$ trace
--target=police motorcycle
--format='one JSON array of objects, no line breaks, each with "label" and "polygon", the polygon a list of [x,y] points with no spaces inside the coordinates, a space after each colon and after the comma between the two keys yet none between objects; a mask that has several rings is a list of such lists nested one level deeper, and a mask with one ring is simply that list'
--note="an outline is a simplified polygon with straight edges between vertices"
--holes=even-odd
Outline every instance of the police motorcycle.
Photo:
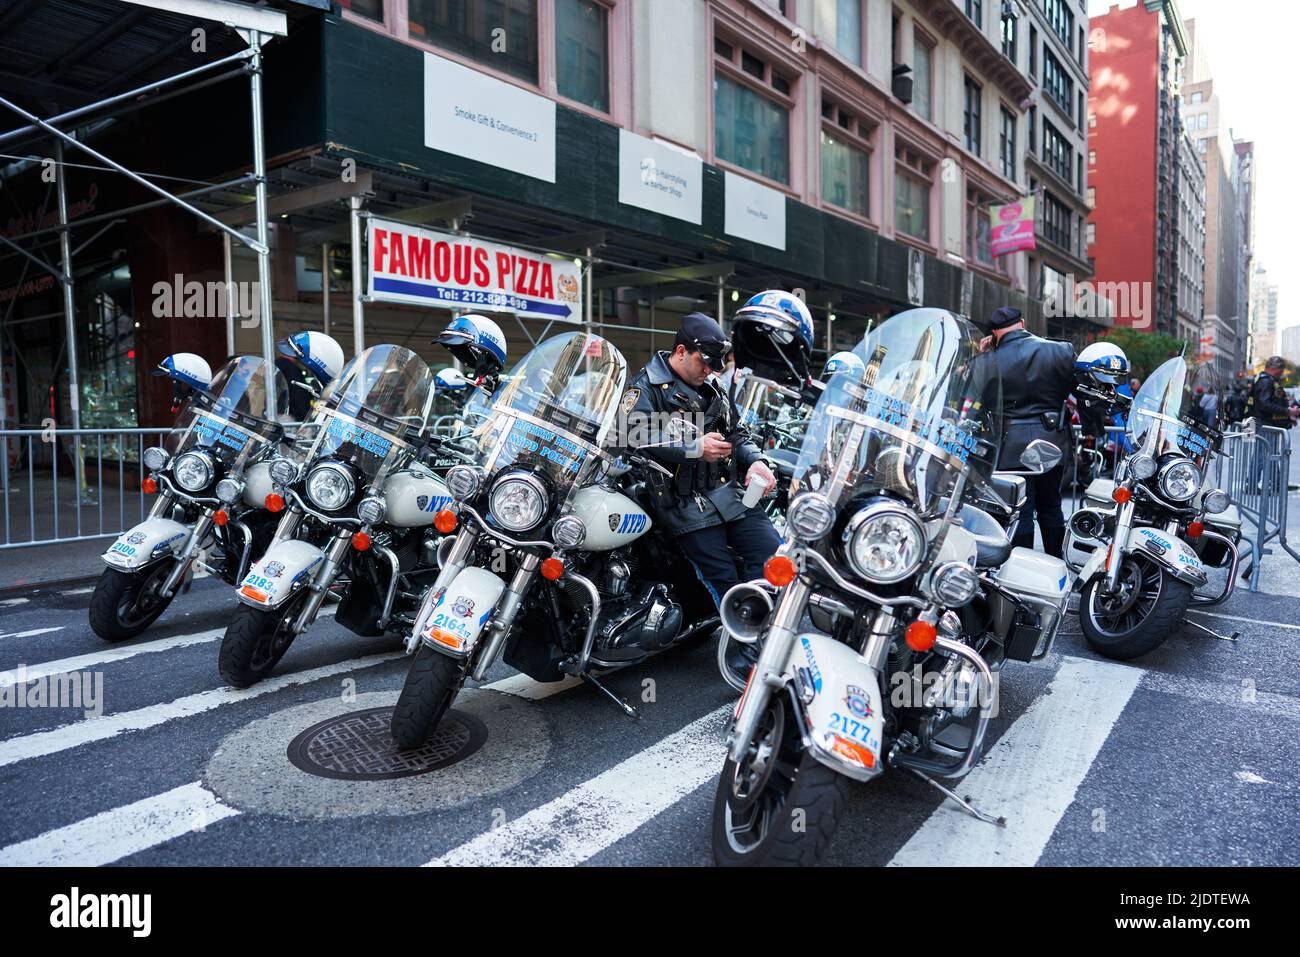
[{"label": "police motorcycle", "polygon": [[469,434],[486,419],[507,358],[506,340],[499,326],[489,318],[474,313],[455,318],[432,342],[447,349],[463,368],[443,368],[434,375],[435,408],[440,404],[449,405],[451,410],[437,416],[429,425],[430,448],[424,460],[440,477],[455,464],[472,460],[475,448]]},{"label": "police motorcycle", "polygon": [[436,728],[467,678],[481,679],[497,658],[542,683],[576,675],[595,687],[632,718],[638,712],[601,683],[599,675],[628,667],[718,625],[712,600],[668,537],[652,528],[648,475],[667,472],[638,451],[614,458],[601,447],[617,440],[615,427],[626,378],[626,360],[610,342],[598,336],[575,331],[549,338],[525,356],[496,394],[489,419],[477,432],[477,462],[451,468],[445,478],[455,503],[437,517],[440,524],[458,522],[458,532],[423,603],[405,647],[413,659],[390,724],[393,740],[402,750],[420,746]]},{"label": "police motorcycle", "polygon": [[246,687],[268,676],[295,638],[312,625],[329,594],[340,600],[335,620],[361,636],[377,636],[389,631],[405,632],[423,590],[436,573],[436,515],[450,500],[444,483],[419,460],[433,395],[432,373],[422,357],[400,345],[376,345],[356,356],[316,402],[311,420],[305,423],[297,454],[279,457],[270,464],[271,489],[264,500],[268,511],[281,514],[270,545],[244,576],[236,592],[240,604],[221,642],[218,667],[224,680],[234,687]]},{"label": "police motorcycle", "polygon": [[[854,351],[862,368],[834,374],[814,409],[799,457],[783,545],[765,565],[764,578],[735,586],[722,598],[722,625],[734,639],[760,648],[734,716],[711,816],[714,859],[721,865],[812,864],[827,850],[852,781],[868,782],[894,766],[914,772],[981,820],[994,822],[934,779],[962,777],[979,761],[994,703],[995,675],[1007,660],[1034,661],[1048,654],[1069,595],[1064,561],[1012,545],[1011,530],[1026,493],[1024,475],[994,472],[1001,439],[1001,384],[993,357],[979,352],[980,334],[973,325],[943,310],[924,308],[901,313],[876,327]],[[1026,473],[1045,473],[1061,459],[1053,444],[1032,441],[1019,464]]]},{"label": "police motorcycle", "polygon": [[[262,507],[271,486],[268,467],[285,435],[283,425],[265,419],[267,389],[276,389],[278,409],[287,409],[289,393],[283,374],[258,356],[234,357],[214,377],[206,361],[193,353],[179,353],[165,358],[154,373],[173,380],[173,411],[179,411],[175,429],[163,445],[145,449],[141,458],[150,474],[141,482],[144,492],[158,495],[146,519],[120,536],[102,557],[106,565],[89,602],[89,621],[93,631],[108,642],[137,637],[161,615],[182,588],[188,588],[196,565],[233,585],[243,577],[252,556],[269,542],[275,521]],[[318,342],[307,372],[324,383],[339,372],[341,352],[331,340]],[[306,333],[280,343],[282,351],[291,347],[307,350]]]},{"label": "police motorcycle", "polygon": [[[1095,479],[1085,491],[1085,504],[1069,520],[1065,557],[1079,571],[1076,587],[1080,589],[1079,614],[1083,635],[1091,647],[1110,658],[1133,659],[1153,650],[1183,623],[1217,637],[1224,637],[1184,617],[1189,606],[1209,606],[1223,603],[1234,591],[1239,562],[1240,514],[1226,492],[1209,484],[1209,467],[1224,438],[1221,421],[1208,421],[1195,393],[1198,386],[1217,395],[1218,385],[1212,365],[1171,357],[1146,379],[1128,410],[1127,436],[1134,450],[1119,463],[1115,480]],[[1227,568],[1227,582],[1215,595],[1195,592],[1209,582],[1208,568]]]}]

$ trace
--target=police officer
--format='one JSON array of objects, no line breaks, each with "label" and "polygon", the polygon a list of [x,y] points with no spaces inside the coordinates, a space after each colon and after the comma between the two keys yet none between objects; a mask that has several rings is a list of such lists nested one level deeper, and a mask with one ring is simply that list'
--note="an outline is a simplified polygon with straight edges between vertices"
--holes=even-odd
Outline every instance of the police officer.
[{"label": "police officer", "polygon": [[[713,374],[723,370],[731,345],[717,321],[699,312],[685,316],[671,351],[659,351],[631,381],[622,401],[625,434],[647,441],[631,441],[673,473],[656,487],[655,518],[673,536],[716,602],[739,580],[733,554],[742,560],[744,580],[760,577],[763,564],[779,547],[781,538],[764,512],[757,506],[747,508],[742,501],[743,487],[756,478],[766,482],[768,495],[775,489],[775,476],[755,445],[738,431],[733,407]],[[670,417],[694,424],[679,432],[665,425]]]},{"label": "police officer", "polygon": [[[1000,307],[990,316],[991,336],[984,341],[985,348],[992,348],[1002,382],[1004,437],[998,461],[1002,469],[1020,470],[1020,456],[1032,440],[1045,439],[1065,452],[1067,422],[1063,422],[1063,406],[1075,385],[1075,353],[1070,343],[1040,338],[1025,330],[1020,310],[1013,307]],[[1026,476],[1027,496],[1014,537],[1014,546],[1034,548],[1034,517],[1037,516],[1045,553],[1062,558],[1065,529],[1061,492],[1063,461],[1044,474]]]},{"label": "police officer", "polygon": [[1255,417],[1261,425],[1288,429],[1295,423],[1295,414],[1291,409],[1289,399],[1281,383],[1286,364],[1281,356],[1273,356],[1266,361],[1265,368],[1250,387],[1246,403],[1245,415]]}]

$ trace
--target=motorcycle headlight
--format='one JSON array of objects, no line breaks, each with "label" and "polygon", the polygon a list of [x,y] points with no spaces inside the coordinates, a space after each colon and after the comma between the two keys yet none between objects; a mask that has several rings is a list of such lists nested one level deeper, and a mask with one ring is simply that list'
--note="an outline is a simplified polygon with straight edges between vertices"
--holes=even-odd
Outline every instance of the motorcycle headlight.
[{"label": "motorcycle headlight", "polygon": [[1150,479],[1158,470],[1157,460],[1149,454],[1139,453],[1129,458],[1129,467],[1135,477],[1140,480]]},{"label": "motorcycle headlight", "polygon": [[204,453],[193,451],[181,454],[176,460],[173,469],[173,476],[180,488],[188,492],[200,492],[210,484],[214,475],[214,466],[211,458]]},{"label": "motorcycle headlight", "polygon": [[501,478],[494,484],[489,499],[489,508],[492,517],[507,531],[520,532],[533,528],[541,522],[546,510],[547,498],[544,486],[536,477],[525,473],[518,473]]},{"label": "motorcycle headlight", "polygon": [[935,598],[944,605],[950,607],[960,607],[970,602],[978,591],[979,580],[975,570],[965,563],[953,561],[944,563],[936,568],[931,579],[931,590]]},{"label": "motorcycle headlight", "polygon": [[323,463],[312,470],[307,477],[305,488],[308,498],[319,508],[326,511],[333,511],[343,507],[351,498],[355,490],[355,485],[351,475],[344,467],[336,463]]},{"label": "motorcycle headlight", "polygon": [[1215,489],[1206,493],[1203,497],[1203,505],[1206,512],[1212,514],[1217,514],[1226,511],[1230,504],[1230,498],[1227,492],[1220,489]]},{"label": "motorcycle headlight", "polygon": [[460,464],[452,467],[447,471],[445,480],[450,494],[457,502],[463,502],[471,499],[479,493],[483,480],[483,473],[480,467],[472,465]]},{"label": "motorcycle headlight", "polygon": [[215,490],[216,497],[225,504],[232,504],[238,501],[243,495],[245,484],[242,480],[228,477],[218,481]]},{"label": "motorcycle headlight", "polygon": [[384,519],[386,512],[386,505],[383,499],[371,497],[362,499],[357,508],[357,515],[364,522],[371,525],[379,523]]},{"label": "motorcycle headlight", "polygon": [[861,510],[851,519],[845,529],[843,539],[850,564],[859,575],[874,583],[888,584],[900,581],[915,573],[923,559],[926,539],[924,531],[919,522],[907,510],[889,503],[877,503]]},{"label": "motorcycle headlight", "polygon": [[275,483],[284,486],[291,485],[297,480],[299,473],[299,464],[289,458],[277,458],[271,464],[269,470],[270,476]]},{"label": "motorcycle headlight", "polygon": [[556,545],[562,548],[577,548],[585,541],[586,535],[585,523],[577,515],[568,515],[556,520],[552,527],[552,537]]},{"label": "motorcycle headlight", "polygon": [[151,447],[144,450],[142,460],[145,467],[152,471],[158,471],[166,467],[169,457],[165,449],[158,447]]},{"label": "motorcycle headlight", "polygon": [[1200,489],[1202,478],[1200,471],[1190,460],[1180,459],[1166,465],[1160,472],[1159,486],[1163,495],[1171,500],[1184,501],[1192,498]]},{"label": "motorcycle headlight", "polygon": [[796,497],[787,514],[786,524],[800,539],[811,542],[820,539],[830,530],[835,518],[835,508],[825,496],[810,491]]}]

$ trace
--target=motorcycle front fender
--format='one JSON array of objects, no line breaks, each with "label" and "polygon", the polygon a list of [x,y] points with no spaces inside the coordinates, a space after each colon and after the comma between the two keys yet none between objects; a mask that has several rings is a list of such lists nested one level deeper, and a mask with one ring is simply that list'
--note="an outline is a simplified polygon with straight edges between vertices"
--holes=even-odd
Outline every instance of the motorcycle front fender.
[{"label": "motorcycle front fender", "polygon": [[237,590],[238,600],[252,607],[267,610],[278,608],[295,593],[310,582],[310,575],[324,559],[324,551],[299,539],[276,542],[259,560],[253,563]]},{"label": "motorcycle front fender", "polygon": [[461,570],[434,601],[422,623],[420,637],[425,645],[443,654],[460,659],[466,659],[472,654],[484,631],[485,627],[506,587],[504,580],[488,570],[471,566]]},{"label": "motorcycle front fender", "polygon": [[110,548],[103,554],[102,559],[109,567],[122,571],[131,572],[138,571],[158,559],[174,553],[185,541],[189,533],[189,527],[171,519],[160,517],[151,517],[119,536]]},{"label": "motorcycle front fender", "polygon": [[801,633],[794,644],[788,669],[792,678],[789,687],[794,699],[800,703],[806,720],[802,722],[804,743],[815,760],[840,774],[858,781],[870,780],[884,771],[881,755],[883,726],[879,673],[851,648],[823,634]]},{"label": "motorcycle front fender", "polygon": [[1145,526],[1134,526],[1129,537],[1129,544],[1124,550],[1126,555],[1139,552],[1154,560],[1179,580],[1194,586],[1204,585],[1208,580],[1208,575],[1200,558],[1188,543],[1163,530]]}]

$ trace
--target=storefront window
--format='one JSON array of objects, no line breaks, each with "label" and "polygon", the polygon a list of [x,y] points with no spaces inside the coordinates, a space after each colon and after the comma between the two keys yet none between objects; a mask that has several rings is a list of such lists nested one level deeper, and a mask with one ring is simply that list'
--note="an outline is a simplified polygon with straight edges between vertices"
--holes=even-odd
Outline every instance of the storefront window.
[{"label": "storefront window", "polygon": [[538,0],[409,0],[409,29],[411,37],[464,56],[476,62],[535,84],[538,80]]},{"label": "storefront window", "polygon": [[864,217],[869,213],[868,193],[869,181],[869,153],[838,139],[824,131],[821,138],[821,191],[823,201],[848,210]]},{"label": "storefront window", "polygon": [[789,183],[789,110],[728,77],[718,74],[715,79],[715,129],[716,151],[718,158],[781,183]]},{"label": "storefront window", "polygon": [[557,85],[559,95],[605,112],[609,112],[608,77],[608,9],[594,0],[556,0],[555,12],[556,24]]},{"label": "storefront window", "polygon": [[384,23],[383,6],[383,0],[338,0],[340,7],[379,23]]}]

